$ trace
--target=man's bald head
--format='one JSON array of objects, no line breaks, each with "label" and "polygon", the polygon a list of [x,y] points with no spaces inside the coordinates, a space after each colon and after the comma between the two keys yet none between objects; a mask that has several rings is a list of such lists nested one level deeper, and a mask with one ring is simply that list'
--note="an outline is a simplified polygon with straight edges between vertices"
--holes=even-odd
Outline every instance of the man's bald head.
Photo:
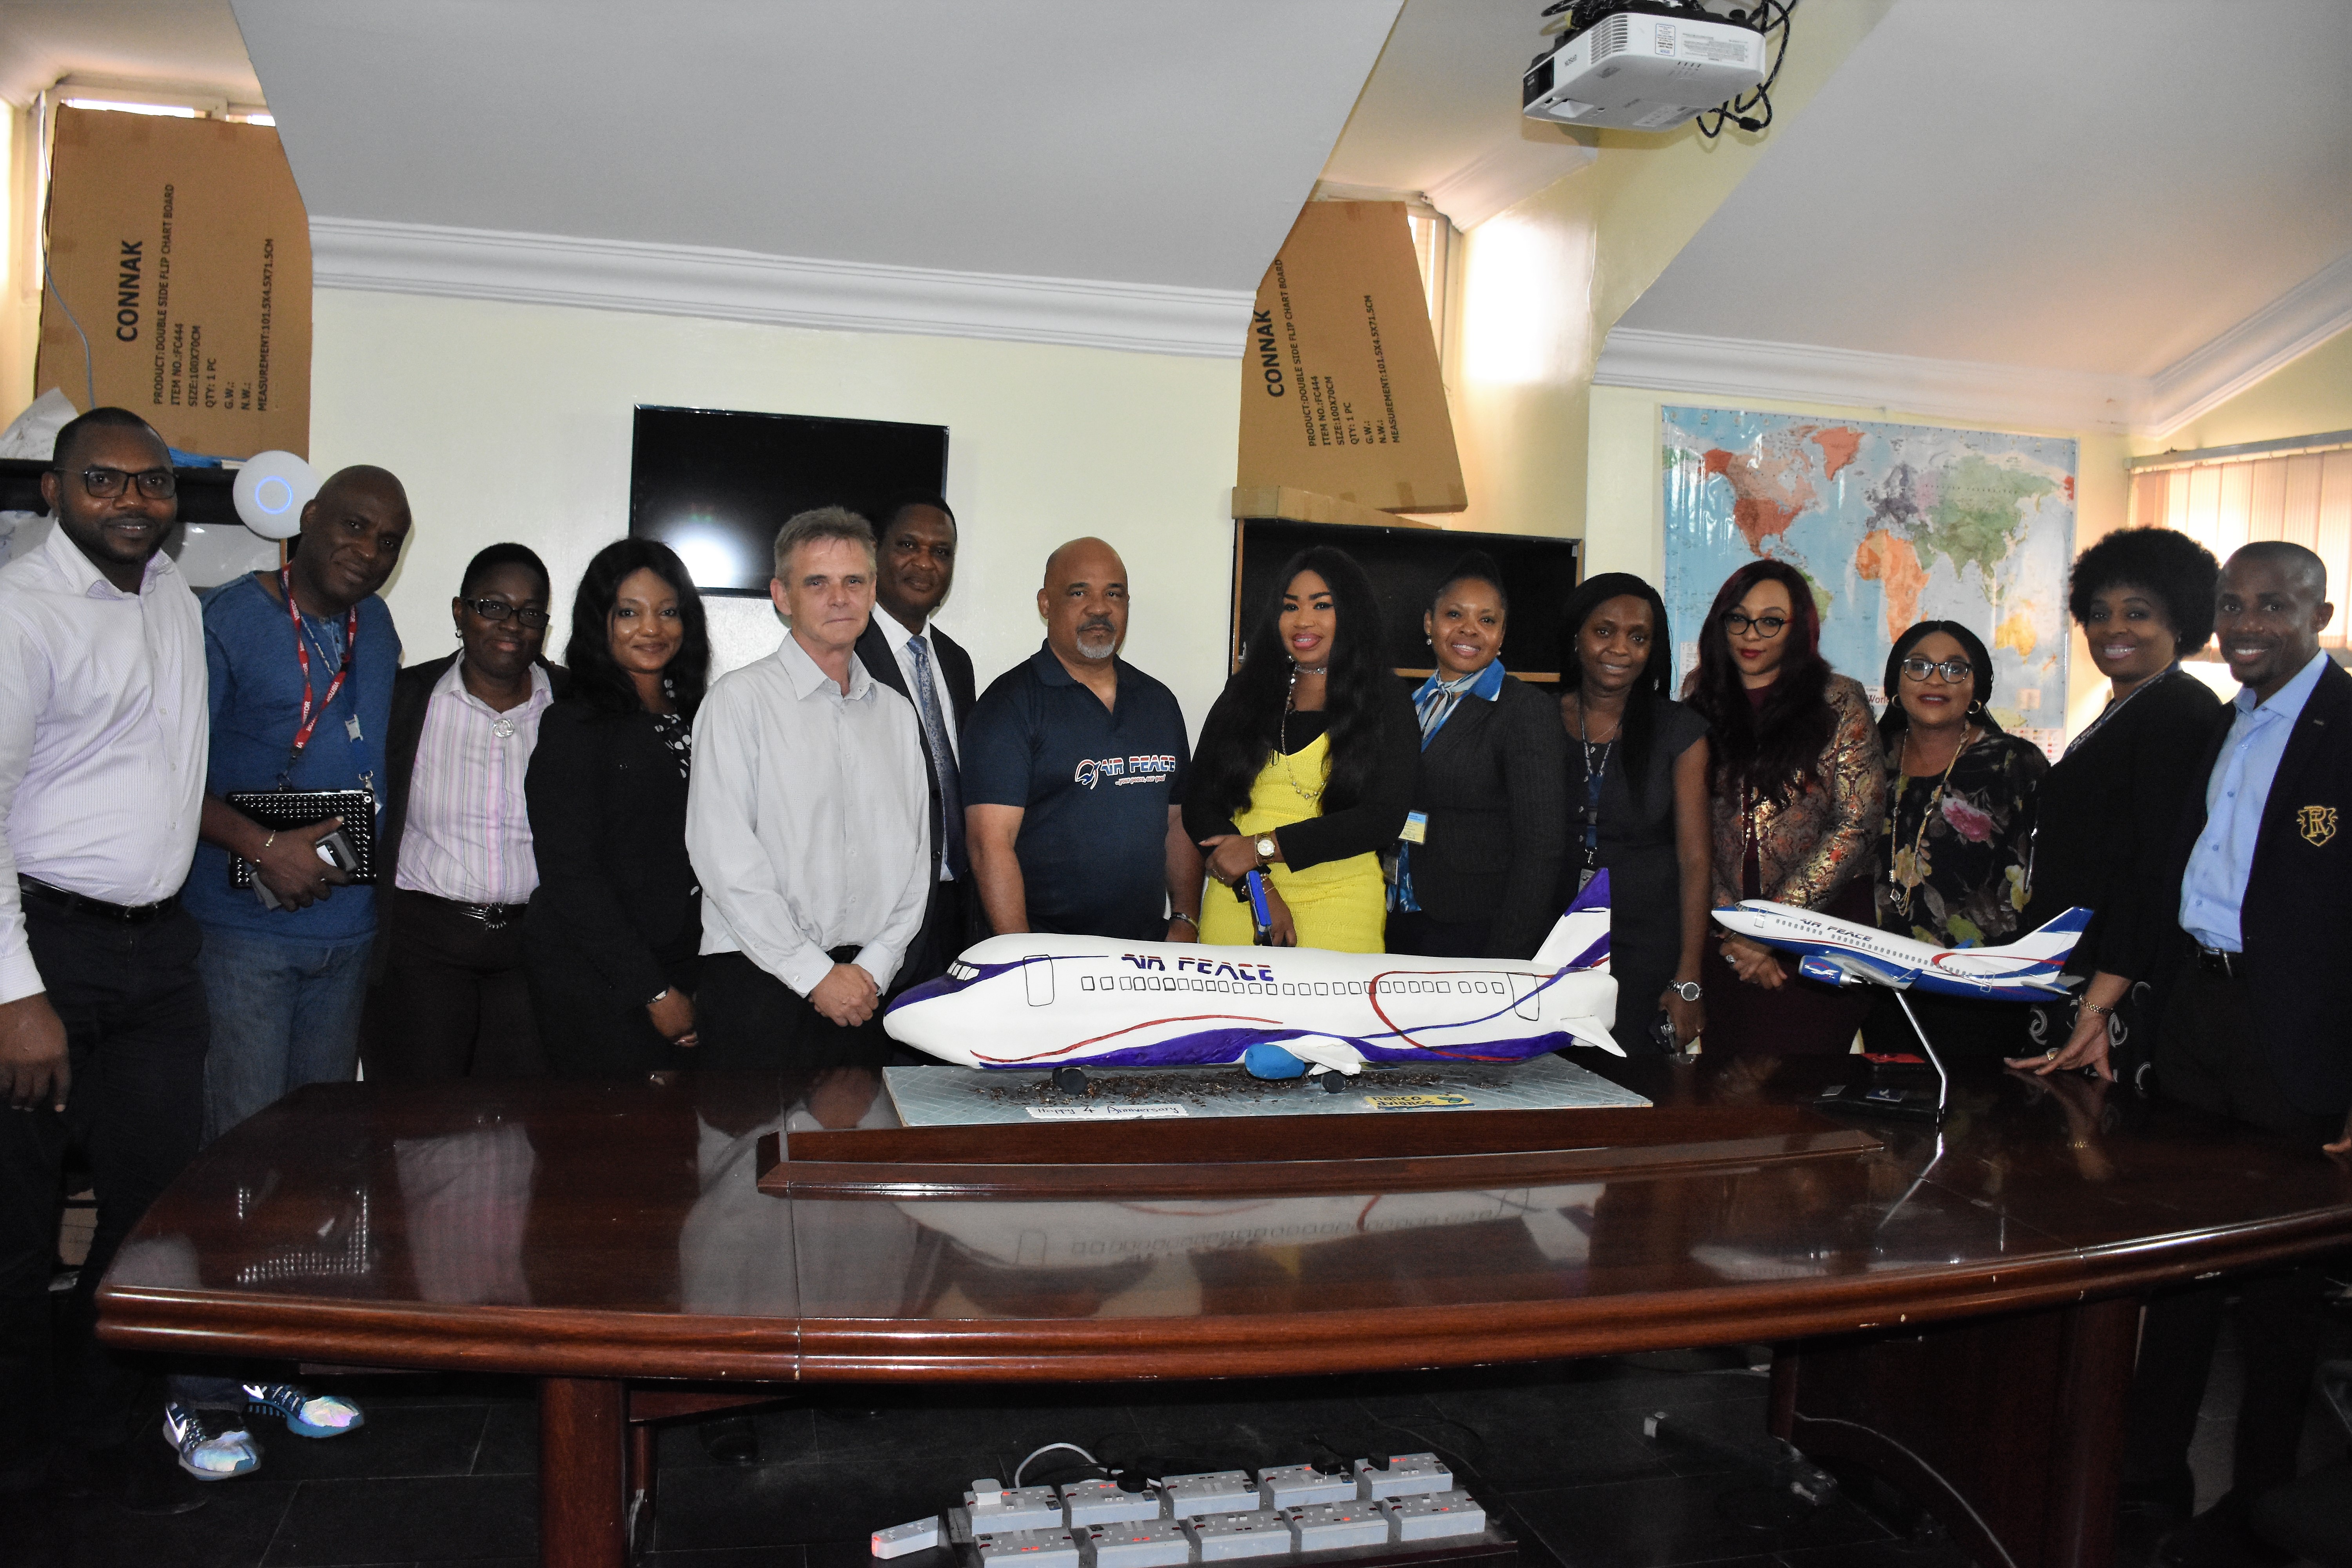
[{"label": "man's bald head", "polygon": [[1085,537],[1065,542],[1049,555],[1038,600],[1038,610],[1046,624],[1048,644],[1066,666],[1076,669],[1113,658],[1123,642],[1127,627],[1129,599],[1126,569],[1117,551],[1099,538]]},{"label": "man's bald head", "polygon": [[2239,548],[2223,566],[2217,595],[2216,635],[2220,649],[2236,679],[2254,691],[2258,701],[2266,700],[2306,668],[2319,652],[2318,637],[2332,618],[2334,605],[2326,602],[2326,565],[2316,554],[2302,545],[2282,541],[2261,541]]},{"label": "man's bald head", "polygon": [[334,472],[303,510],[295,562],[303,607],[318,614],[340,611],[379,591],[389,578],[412,524],[404,487],[391,471],[370,465],[355,465]]}]

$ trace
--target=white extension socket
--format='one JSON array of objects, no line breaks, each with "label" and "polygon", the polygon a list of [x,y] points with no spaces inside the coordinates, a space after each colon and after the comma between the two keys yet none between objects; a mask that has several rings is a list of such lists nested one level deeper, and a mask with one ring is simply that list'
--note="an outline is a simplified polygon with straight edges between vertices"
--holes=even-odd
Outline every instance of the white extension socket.
[{"label": "white extension socket", "polygon": [[1059,1527],[1066,1523],[1061,1501],[1051,1486],[1007,1489],[993,1479],[975,1479],[964,1496],[964,1505],[971,1512],[973,1533],[1000,1534]]},{"label": "white extension socket", "polygon": [[1076,1533],[1087,1568],[1179,1568],[1191,1563],[1193,1544],[1179,1521],[1157,1519],[1140,1522],[1119,1522],[1097,1526]]},{"label": "white extension socket", "polygon": [[1355,1500],[1360,1497],[1358,1483],[1350,1474],[1327,1475],[1309,1464],[1260,1468],[1258,1492],[1262,1506],[1278,1510],[1307,1505]]},{"label": "white extension socket", "polygon": [[1221,1514],[1186,1519],[1183,1525],[1197,1549],[1199,1563],[1205,1563],[1286,1555],[1293,1550],[1293,1538],[1288,1521],[1283,1515],[1270,1510]]},{"label": "white extension socket", "polygon": [[927,1519],[894,1526],[873,1532],[870,1539],[871,1555],[877,1559],[887,1560],[938,1546],[941,1541],[941,1519],[935,1515]]},{"label": "white extension socket", "polygon": [[1079,1552],[1071,1531],[1057,1528],[995,1532],[975,1532],[974,1542],[985,1568],[1011,1568],[1017,1563],[1024,1568],[1080,1568]]},{"label": "white extension socket", "polygon": [[1305,1552],[1385,1544],[1390,1539],[1392,1522],[1376,1503],[1350,1500],[1296,1507],[1283,1511],[1290,1525],[1294,1551]]},{"label": "white extension socket", "polygon": [[1163,1482],[1171,1517],[1181,1518],[1256,1511],[1260,1506],[1259,1493],[1245,1471],[1237,1469],[1165,1476]]},{"label": "white extension socket", "polygon": [[1432,1453],[1390,1456],[1386,1468],[1375,1468],[1369,1459],[1356,1461],[1356,1479],[1361,1489],[1360,1496],[1368,1500],[1446,1491],[1454,1487],[1454,1479],[1449,1469]]},{"label": "white extension socket", "polygon": [[1158,1493],[1150,1490],[1129,1493],[1108,1479],[1066,1484],[1060,1489],[1068,1526],[1075,1531],[1085,1527],[1158,1520],[1162,1517],[1162,1501]]},{"label": "white extension socket", "polygon": [[1485,1510],[1465,1491],[1452,1489],[1442,1492],[1414,1494],[1383,1500],[1377,1505],[1391,1524],[1390,1540],[1398,1543],[1483,1534],[1486,1524]]}]

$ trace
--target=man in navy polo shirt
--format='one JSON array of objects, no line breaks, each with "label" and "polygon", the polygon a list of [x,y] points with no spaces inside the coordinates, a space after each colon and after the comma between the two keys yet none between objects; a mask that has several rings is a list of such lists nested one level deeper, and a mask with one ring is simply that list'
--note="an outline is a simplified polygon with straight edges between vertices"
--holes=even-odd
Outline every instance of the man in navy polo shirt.
[{"label": "man in navy polo shirt", "polygon": [[1047,637],[1038,654],[994,681],[975,705],[963,733],[961,778],[973,879],[994,932],[1059,932],[1130,941],[1195,942],[1202,881],[1202,859],[1181,824],[1181,790],[1189,766],[1187,731],[1178,701],[1164,685],[1118,658],[1129,612],[1126,571],[1117,552],[1100,539],[1082,538],[1062,545],[1049,558],[1037,602]]}]

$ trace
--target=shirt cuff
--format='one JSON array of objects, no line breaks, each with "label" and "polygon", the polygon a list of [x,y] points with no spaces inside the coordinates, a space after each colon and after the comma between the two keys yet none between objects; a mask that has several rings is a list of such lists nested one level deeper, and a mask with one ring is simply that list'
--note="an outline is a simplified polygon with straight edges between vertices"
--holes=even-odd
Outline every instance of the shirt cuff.
[{"label": "shirt cuff", "polygon": [[28,949],[20,945],[13,951],[0,953],[0,1004],[10,1003],[44,993],[46,985]]},{"label": "shirt cuff", "polygon": [[805,999],[829,973],[834,963],[824,950],[812,948],[809,959],[793,964],[789,972],[779,976],[792,990]]},{"label": "shirt cuff", "polygon": [[854,963],[872,978],[878,991],[887,992],[903,960],[903,954],[896,954],[873,943],[860,950]]}]

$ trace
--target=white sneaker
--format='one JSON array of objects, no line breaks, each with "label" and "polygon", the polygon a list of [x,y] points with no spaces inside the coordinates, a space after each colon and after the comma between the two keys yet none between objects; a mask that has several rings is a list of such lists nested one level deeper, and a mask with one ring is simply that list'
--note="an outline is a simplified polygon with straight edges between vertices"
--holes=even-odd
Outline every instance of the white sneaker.
[{"label": "white sneaker", "polygon": [[163,1426],[164,1439],[177,1451],[179,1466],[200,1480],[220,1480],[248,1474],[257,1468],[261,1458],[257,1442],[231,1412],[208,1409],[193,1409],[167,1401]]}]

